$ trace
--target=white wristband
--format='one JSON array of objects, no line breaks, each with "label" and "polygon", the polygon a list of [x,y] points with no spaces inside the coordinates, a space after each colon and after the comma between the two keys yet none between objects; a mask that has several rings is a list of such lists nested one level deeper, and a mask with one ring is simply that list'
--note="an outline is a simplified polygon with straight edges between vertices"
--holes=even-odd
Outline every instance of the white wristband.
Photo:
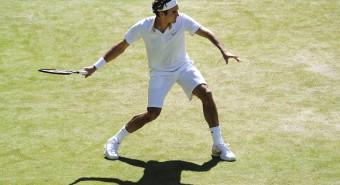
[{"label": "white wristband", "polygon": [[107,63],[105,59],[102,57],[99,59],[98,60],[95,64],[93,64],[97,70],[98,69],[101,68],[103,66]]}]

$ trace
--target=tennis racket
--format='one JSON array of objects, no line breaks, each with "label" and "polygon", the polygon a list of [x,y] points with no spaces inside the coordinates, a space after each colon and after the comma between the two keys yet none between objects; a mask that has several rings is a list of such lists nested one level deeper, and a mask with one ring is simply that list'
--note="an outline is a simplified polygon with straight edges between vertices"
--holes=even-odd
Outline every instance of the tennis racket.
[{"label": "tennis racket", "polygon": [[87,71],[83,70],[67,70],[51,69],[40,69],[37,71],[50,74],[63,75],[79,74],[80,74],[84,76],[87,74]]}]

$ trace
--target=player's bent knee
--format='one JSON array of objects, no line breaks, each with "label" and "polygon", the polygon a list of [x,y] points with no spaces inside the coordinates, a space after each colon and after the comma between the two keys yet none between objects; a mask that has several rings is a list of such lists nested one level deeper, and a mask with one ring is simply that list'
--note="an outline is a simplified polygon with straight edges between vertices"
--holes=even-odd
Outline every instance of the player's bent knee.
[{"label": "player's bent knee", "polygon": [[203,100],[209,97],[212,97],[212,93],[211,91],[206,84],[201,84],[199,85],[194,89],[193,94],[195,95],[199,98]]},{"label": "player's bent knee", "polygon": [[152,121],[156,119],[159,115],[159,113],[151,112],[149,112],[148,115],[149,121]]},{"label": "player's bent knee", "polygon": [[201,86],[197,93],[197,95],[202,101],[204,103],[208,102],[213,101],[212,91],[206,86]]},{"label": "player's bent knee", "polygon": [[149,121],[153,121],[154,120],[159,116],[161,112],[161,108],[159,108],[149,107],[148,110],[147,114],[148,116]]},{"label": "player's bent knee", "polygon": [[210,91],[206,91],[204,94],[204,99],[203,97],[202,102],[206,104],[214,102],[213,101],[213,96],[211,91],[209,90]]}]

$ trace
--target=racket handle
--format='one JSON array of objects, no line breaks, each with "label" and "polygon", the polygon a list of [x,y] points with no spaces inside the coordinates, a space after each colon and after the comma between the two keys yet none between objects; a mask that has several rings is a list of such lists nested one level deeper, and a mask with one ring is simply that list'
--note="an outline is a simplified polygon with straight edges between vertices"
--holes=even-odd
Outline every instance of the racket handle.
[{"label": "racket handle", "polygon": [[84,70],[79,70],[79,74],[80,74],[84,76],[88,74],[88,72]]}]

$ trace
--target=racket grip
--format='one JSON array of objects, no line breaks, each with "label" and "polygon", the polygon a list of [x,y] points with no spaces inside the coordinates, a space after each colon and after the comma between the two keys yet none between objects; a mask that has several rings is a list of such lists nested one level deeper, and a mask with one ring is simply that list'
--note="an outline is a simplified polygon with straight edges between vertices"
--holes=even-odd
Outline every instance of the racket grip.
[{"label": "racket grip", "polygon": [[79,73],[84,76],[88,74],[88,72],[84,70],[80,70]]}]

